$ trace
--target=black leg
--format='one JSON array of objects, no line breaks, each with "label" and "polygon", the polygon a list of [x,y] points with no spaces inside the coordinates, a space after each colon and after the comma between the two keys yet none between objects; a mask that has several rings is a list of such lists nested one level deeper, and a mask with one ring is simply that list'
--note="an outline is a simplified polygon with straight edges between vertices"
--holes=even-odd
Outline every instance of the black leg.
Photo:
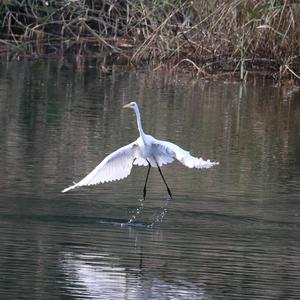
[{"label": "black leg", "polygon": [[167,190],[170,197],[172,200],[172,194],[167,184],[165,179],[159,166],[157,162],[156,163],[156,164],[158,168],[160,174],[163,180],[165,185],[166,185]]},{"label": "black leg", "polygon": [[146,188],[149,175],[151,167],[150,163],[149,162],[148,160],[148,169],[145,182],[143,192],[143,198],[145,201],[146,193]]}]

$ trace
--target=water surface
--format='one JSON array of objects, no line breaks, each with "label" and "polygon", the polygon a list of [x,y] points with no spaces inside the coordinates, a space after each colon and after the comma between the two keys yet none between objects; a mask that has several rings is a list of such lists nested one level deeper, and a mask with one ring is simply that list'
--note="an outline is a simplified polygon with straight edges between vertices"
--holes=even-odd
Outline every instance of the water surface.
[{"label": "water surface", "polygon": [[[83,70],[63,61],[4,62],[0,66],[0,245],[0,298],[9,299],[299,299],[300,289],[300,162],[300,93],[287,91],[262,83],[256,86],[189,80],[146,71],[131,71],[113,66],[110,73],[102,73],[98,65],[91,61]],[[157,170],[151,169],[147,198],[136,220],[136,226],[123,226],[141,205],[140,201],[147,168],[134,167],[131,176],[122,181],[78,189],[66,194],[59,193],[62,189],[83,177],[107,155],[116,149],[136,139],[138,133],[134,113],[121,107],[130,100],[136,100],[140,106],[144,130],[157,138],[173,141],[195,155],[220,161],[220,166],[207,170],[193,170],[176,163],[163,167],[163,171],[174,197],[170,202]]]}]

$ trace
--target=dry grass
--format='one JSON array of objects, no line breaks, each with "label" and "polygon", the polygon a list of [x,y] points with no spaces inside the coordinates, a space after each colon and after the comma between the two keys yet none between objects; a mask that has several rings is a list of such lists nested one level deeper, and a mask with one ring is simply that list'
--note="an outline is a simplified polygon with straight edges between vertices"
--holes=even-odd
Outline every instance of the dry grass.
[{"label": "dry grass", "polygon": [[216,0],[176,1],[169,0],[161,1],[122,1],[62,0],[58,1],[32,0],[2,0],[0,7],[1,30],[0,35],[0,52],[12,58],[27,56],[34,57],[73,54],[81,56],[111,54],[117,58],[121,57],[130,64],[153,63],[156,68],[167,67],[171,70],[188,70],[198,76],[205,77],[230,75],[245,80],[257,74],[264,74],[279,82],[286,79],[296,82],[300,82],[300,4],[295,0],[252,0],[220,1]]}]

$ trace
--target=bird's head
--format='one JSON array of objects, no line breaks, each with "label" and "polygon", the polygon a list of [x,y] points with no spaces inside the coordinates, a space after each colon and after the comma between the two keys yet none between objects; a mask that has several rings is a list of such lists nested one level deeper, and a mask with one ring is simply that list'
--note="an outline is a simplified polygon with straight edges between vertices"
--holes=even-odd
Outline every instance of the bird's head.
[{"label": "bird's head", "polygon": [[130,108],[134,109],[137,108],[137,103],[135,102],[131,102],[123,106],[123,108]]}]

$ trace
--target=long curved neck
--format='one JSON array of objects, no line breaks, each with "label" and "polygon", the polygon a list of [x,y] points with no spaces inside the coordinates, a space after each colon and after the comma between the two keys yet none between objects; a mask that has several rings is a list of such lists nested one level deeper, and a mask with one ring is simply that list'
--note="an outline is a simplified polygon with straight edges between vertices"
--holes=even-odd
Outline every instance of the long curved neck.
[{"label": "long curved neck", "polygon": [[145,134],[143,130],[141,122],[141,118],[140,113],[138,107],[134,107],[134,110],[136,114],[137,120],[138,129],[141,137],[144,139],[144,136]]}]

